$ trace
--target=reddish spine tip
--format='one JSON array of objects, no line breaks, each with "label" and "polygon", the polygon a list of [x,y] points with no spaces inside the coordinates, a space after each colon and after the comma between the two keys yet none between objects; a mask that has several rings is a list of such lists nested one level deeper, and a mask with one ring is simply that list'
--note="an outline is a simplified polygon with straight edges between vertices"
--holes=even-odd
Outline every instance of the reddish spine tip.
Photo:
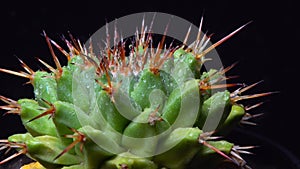
[{"label": "reddish spine tip", "polygon": [[46,111],[39,115],[35,117],[28,121],[26,122],[28,123],[38,119],[47,115],[50,115],[49,118],[53,118],[55,114],[56,110],[55,106],[51,103],[43,99],[41,100],[46,103],[48,105],[49,105],[50,108],[46,110]]},{"label": "reddish spine tip", "polygon": [[84,143],[86,140],[86,136],[82,133],[76,130],[77,129],[69,128],[70,130],[74,132],[74,135],[65,135],[66,138],[72,138],[76,140],[74,141],[69,145],[60,153],[52,160],[54,161],[66,153],[70,150],[76,145],[79,143],[81,143],[80,147],[80,151],[83,151],[83,147]]}]

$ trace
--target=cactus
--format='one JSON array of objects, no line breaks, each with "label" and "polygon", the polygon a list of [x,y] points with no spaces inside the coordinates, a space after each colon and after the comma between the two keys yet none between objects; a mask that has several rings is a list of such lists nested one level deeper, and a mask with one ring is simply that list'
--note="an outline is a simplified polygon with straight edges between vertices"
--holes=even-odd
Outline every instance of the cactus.
[{"label": "cactus", "polygon": [[[0,150],[15,148],[17,153],[0,162],[0,165],[19,155],[24,154],[36,161],[31,167],[55,169],[177,169],[189,168],[190,164],[195,163],[203,168],[213,168],[225,161],[231,162],[242,168],[251,168],[241,157],[240,153],[250,153],[244,149],[252,147],[241,147],[225,140],[228,133],[239,123],[253,123],[246,120],[256,116],[248,113],[250,109],[261,105],[261,103],[250,107],[244,106],[239,101],[269,95],[271,92],[247,95],[241,94],[254,86],[236,83],[230,84],[224,82],[230,78],[225,75],[233,66],[218,70],[214,69],[206,70],[203,65],[207,60],[205,55],[229,38],[245,26],[241,27],[209,47],[205,46],[211,37],[201,34],[201,26],[194,44],[189,47],[185,44],[166,47],[164,35],[154,51],[154,43],[151,31],[147,32],[143,24],[140,32],[135,35],[134,41],[128,49],[124,40],[115,35],[115,44],[111,46],[109,41],[99,54],[94,53],[91,46],[87,49],[78,41],[71,36],[70,40],[64,39],[69,49],[68,52],[43,33],[52,55],[56,68],[38,59],[49,71],[40,70],[34,71],[20,59],[24,72],[17,72],[1,68],[0,71],[29,79],[29,83],[33,85],[35,98],[31,99],[23,98],[16,101],[3,96],[0,99],[5,103],[0,108],[7,111],[6,114],[15,114],[19,115],[27,132],[13,135],[4,140],[0,140]],[[52,47],[56,47],[67,57],[68,64],[62,67]],[[239,87],[232,92],[226,89],[230,87]],[[186,39],[190,36],[188,31]]]}]

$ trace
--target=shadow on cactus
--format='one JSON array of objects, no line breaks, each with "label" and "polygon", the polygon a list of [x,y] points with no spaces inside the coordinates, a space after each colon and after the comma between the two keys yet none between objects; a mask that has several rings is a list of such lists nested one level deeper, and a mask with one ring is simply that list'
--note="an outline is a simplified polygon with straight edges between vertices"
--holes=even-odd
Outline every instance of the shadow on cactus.
[{"label": "shadow on cactus", "polygon": [[[210,37],[201,32],[202,18],[198,34],[191,45],[186,44],[190,34],[190,28],[180,45],[166,44],[168,25],[159,42],[154,41],[155,34],[152,30],[152,24],[146,27],[143,20],[140,30],[131,38],[123,39],[115,27],[113,39],[114,43],[110,43],[111,35],[107,32],[105,46],[95,53],[92,43],[86,47],[73,37],[63,39],[68,48],[68,52],[43,33],[55,64],[54,67],[38,59],[49,71],[33,70],[20,59],[21,64],[25,71],[19,72],[1,68],[0,71],[26,78],[29,84],[33,85],[35,98],[31,99],[23,98],[16,101],[3,96],[0,99],[6,104],[0,107],[8,114],[15,114],[19,115],[27,132],[10,136],[7,140],[0,140],[0,151],[14,148],[18,152],[0,162],[1,165],[22,154],[26,155],[37,162],[24,168],[92,169],[175,169],[192,168],[192,164],[202,168],[215,168],[225,162],[230,162],[240,168],[251,168],[239,154],[243,153],[250,154],[249,150],[254,146],[241,147],[225,140],[228,133],[239,124],[256,124],[248,120],[257,116],[248,113],[250,109],[260,106],[262,102],[249,107],[242,105],[240,101],[269,95],[271,92],[257,94],[241,95],[259,83],[248,85],[237,83],[225,83],[233,77],[224,76],[235,64],[226,68],[214,69],[207,69],[203,64],[210,61],[205,55],[242,29],[245,25],[237,29],[216,43],[209,45]],[[53,47],[57,48],[68,60],[67,65],[62,66],[54,51]],[[236,88],[230,92],[227,88]]]}]

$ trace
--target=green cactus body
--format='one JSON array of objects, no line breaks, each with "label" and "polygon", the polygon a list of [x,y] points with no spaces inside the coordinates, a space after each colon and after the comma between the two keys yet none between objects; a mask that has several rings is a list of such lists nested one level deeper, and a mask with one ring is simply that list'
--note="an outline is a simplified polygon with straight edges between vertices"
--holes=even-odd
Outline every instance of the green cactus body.
[{"label": "green cactus body", "polygon": [[28,130],[31,135],[36,136],[44,135],[57,136],[57,132],[54,123],[46,117],[41,118],[38,120],[36,120],[29,122],[30,120],[43,113],[44,110],[40,108],[43,108],[37,104],[39,103],[34,100],[28,99],[21,99],[17,101],[20,106],[20,116],[24,126],[25,126],[26,130]]},{"label": "green cactus body", "polygon": [[63,166],[73,165],[81,163],[81,159],[78,155],[73,155],[67,152],[65,157],[61,157],[57,159],[55,159],[55,155],[56,157],[65,147],[59,139],[59,138],[47,135],[33,137],[28,133],[24,134],[20,134],[14,135],[8,138],[9,141],[14,142],[25,143],[26,145],[26,150],[28,154],[31,158],[35,159],[41,163],[44,167],[49,168],[60,168]]},{"label": "green cactus body", "polygon": [[[96,169],[100,168],[103,162],[108,159],[115,155],[111,152],[118,153],[120,153],[124,151],[122,147],[119,146],[118,142],[115,141],[109,134],[99,130],[95,129],[90,126],[85,126],[78,130],[80,131],[86,135],[86,140],[82,150],[80,150],[80,145],[76,146],[76,152],[83,155],[83,160],[86,162],[81,165],[82,168],[91,169]],[[99,141],[100,143],[107,142],[109,143],[107,145],[103,145],[103,147],[99,146]]]},{"label": "green cactus body", "polygon": [[[184,169],[195,163],[199,164],[203,168],[218,164],[225,160],[230,160],[236,163],[238,158],[241,163],[236,164],[246,168],[245,162],[239,157],[237,152],[232,153],[234,145],[226,141],[211,140],[218,134],[229,133],[240,121],[246,115],[244,106],[235,102],[242,100],[262,96],[267,94],[240,96],[240,93],[251,87],[240,88],[231,93],[226,87],[235,86],[218,83],[224,80],[227,69],[218,71],[214,69],[206,70],[202,69],[204,61],[204,55],[219,44],[219,42],[206,50],[203,46],[195,45],[191,48],[180,46],[164,50],[161,44],[156,51],[149,49],[153,46],[150,35],[144,33],[136,35],[137,41],[132,44],[132,50],[125,52],[127,48],[122,44],[111,47],[108,42],[99,56],[82,48],[80,44],[68,42],[69,53],[62,51],[68,57],[68,64],[62,68],[53,54],[57,69],[41,62],[50,69],[51,73],[39,70],[35,72],[22,62],[23,66],[27,72],[16,72],[0,68],[0,71],[29,78],[34,88],[35,99],[20,99],[16,101],[0,96],[1,100],[7,104],[0,107],[12,114],[19,114],[28,133],[11,135],[7,140],[0,140],[0,150],[12,147],[36,161],[46,168],[56,169]],[[46,40],[52,51],[49,39],[45,33]],[[201,39],[197,38],[195,43],[200,44]],[[122,41],[117,35],[116,40]],[[1,164],[9,160],[9,159],[0,162]],[[233,35],[229,34],[225,39]]]},{"label": "green cactus body", "polygon": [[34,88],[34,92],[36,99],[39,103],[40,104],[44,106],[47,106],[43,100],[47,101],[52,103],[53,102],[57,100],[57,85],[55,79],[54,79],[52,74],[45,72],[37,71],[34,75],[33,84]]},{"label": "green cactus body", "polygon": [[[122,133],[126,126],[128,125],[129,121],[129,120],[124,117],[119,113],[114,104],[111,100],[108,94],[104,91],[99,91],[99,96],[97,100],[99,107],[99,109],[102,114],[102,115],[104,118],[113,129],[120,133]],[[106,104],[101,104],[104,103]]]},{"label": "green cactus body", "polygon": [[64,67],[62,72],[63,72],[60,78],[56,80],[57,84],[57,96],[60,101],[69,102],[69,103],[73,103],[72,92],[72,83],[73,73],[71,69],[72,68]]},{"label": "green cactus body", "polygon": [[158,168],[156,164],[152,161],[147,159],[148,158],[139,158],[139,157],[134,155],[127,152],[126,152],[117,156],[110,160],[106,161],[104,165],[100,168],[103,169],[121,169],[125,168],[132,169],[136,168],[151,169],[156,169]]},{"label": "green cactus body", "polygon": [[164,91],[165,91],[162,79],[159,75],[160,74],[155,74],[149,70],[147,69],[144,71],[143,71],[139,81],[137,85],[131,93],[131,96],[137,104],[141,106],[142,109],[149,107],[150,107],[150,102],[149,98],[150,92],[154,90],[154,89],[158,89]]},{"label": "green cactus body", "polygon": [[[200,167],[204,165],[206,166],[206,169],[214,169],[224,161],[224,157],[220,156],[220,154],[219,154],[207,147],[203,146],[195,156],[194,159],[197,159],[197,163],[196,161],[192,162],[196,166]],[[226,154],[229,154],[233,147],[233,144],[229,142],[222,140],[220,141],[211,141],[208,143],[217,148],[221,151]]]},{"label": "green cactus body", "polygon": [[[199,89],[197,80],[192,79],[194,80],[190,80],[185,83],[180,87],[174,89],[167,101],[165,108],[163,111],[163,117],[171,124],[176,124],[172,127],[178,128],[176,127],[186,127],[191,126],[193,125],[195,120],[196,120],[195,111],[198,111],[199,107],[198,106],[200,101],[199,96]],[[182,114],[181,111],[185,111],[184,114],[185,117],[177,117]],[[190,107],[190,109],[186,110],[182,110],[182,107]],[[195,108],[194,112],[193,108]]]},{"label": "green cactus body", "polygon": [[175,145],[174,147],[161,154],[157,155],[154,159],[155,162],[165,167],[170,168],[179,169],[186,168],[186,167],[195,155],[201,148],[203,146],[199,146],[198,140],[199,136],[202,132],[200,129],[196,128],[178,128],[172,132],[160,145],[159,149],[163,149]]},{"label": "green cactus body", "polygon": [[[203,102],[201,114],[199,115],[198,122],[198,126],[199,128],[203,128],[206,122],[207,123],[212,123],[215,121],[220,121],[220,124],[223,123],[229,113],[230,94],[228,91],[223,91],[225,92],[218,92],[214,94],[209,98]],[[209,130],[207,131],[211,131],[213,130]]]},{"label": "green cactus body", "polygon": [[218,131],[220,135],[224,135],[229,134],[229,130],[230,131],[239,123],[236,123],[242,120],[242,119],[245,115],[245,108],[243,106],[239,105],[232,105],[230,112],[228,116],[224,122],[225,123],[221,124],[218,128]]}]

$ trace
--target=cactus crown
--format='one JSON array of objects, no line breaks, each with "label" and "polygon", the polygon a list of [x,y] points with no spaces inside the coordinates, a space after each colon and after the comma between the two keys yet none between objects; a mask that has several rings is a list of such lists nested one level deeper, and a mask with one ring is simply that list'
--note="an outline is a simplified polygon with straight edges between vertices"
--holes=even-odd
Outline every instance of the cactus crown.
[{"label": "cactus crown", "polygon": [[[248,113],[249,110],[262,104],[260,103],[250,107],[243,106],[239,101],[264,96],[271,93],[241,95],[247,90],[255,86],[236,83],[230,84],[225,83],[230,77],[224,76],[234,65],[218,70],[214,69],[206,70],[204,64],[208,59],[204,56],[244,27],[244,25],[211,46],[206,47],[211,37],[201,33],[202,19],[199,32],[193,45],[187,46],[186,41],[189,36],[189,30],[182,45],[174,46],[165,44],[166,35],[163,36],[157,46],[154,45],[153,34],[143,24],[139,33],[137,30],[131,45],[127,46],[125,42],[116,31],[114,38],[114,44],[110,44],[110,35],[107,34],[106,46],[98,53],[94,53],[92,44],[87,48],[70,35],[70,40],[63,38],[69,50],[66,51],[44,33],[45,38],[56,67],[51,66],[40,59],[37,59],[51,71],[33,70],[20,59],[21,64],[25,71],[17,72],[1,68],[0,71],[29,79],[28,83],[33,84],[35,99],[22,98],[16,101],[0,95],[0,99],[7,104],[0,107],[8,114],[18,114],[28,132],[11,136],[6,140],[0,140],[0,150],[14,148],[19,152],[0,162],[2,164],[23,153],[43,165],[39,167],[70,169],[82,168],[87,169],[125,169],[129,168],[144,169],[168,168],[173,169],[187,168],[196,162],[199,167],[213,168],[225,161],[229,161],[242,168],[250,168],[239,154],[250,152],[243,150],[250,147],[240,147],[225,140],[220,140],[218,136],[226,136],[238,123],[254,124],[248,120],[256,116]],[[61,65],[52,47],[56,47],[69,60],[66,66]],[[230,93],[228,87],[239,87]]]}]

